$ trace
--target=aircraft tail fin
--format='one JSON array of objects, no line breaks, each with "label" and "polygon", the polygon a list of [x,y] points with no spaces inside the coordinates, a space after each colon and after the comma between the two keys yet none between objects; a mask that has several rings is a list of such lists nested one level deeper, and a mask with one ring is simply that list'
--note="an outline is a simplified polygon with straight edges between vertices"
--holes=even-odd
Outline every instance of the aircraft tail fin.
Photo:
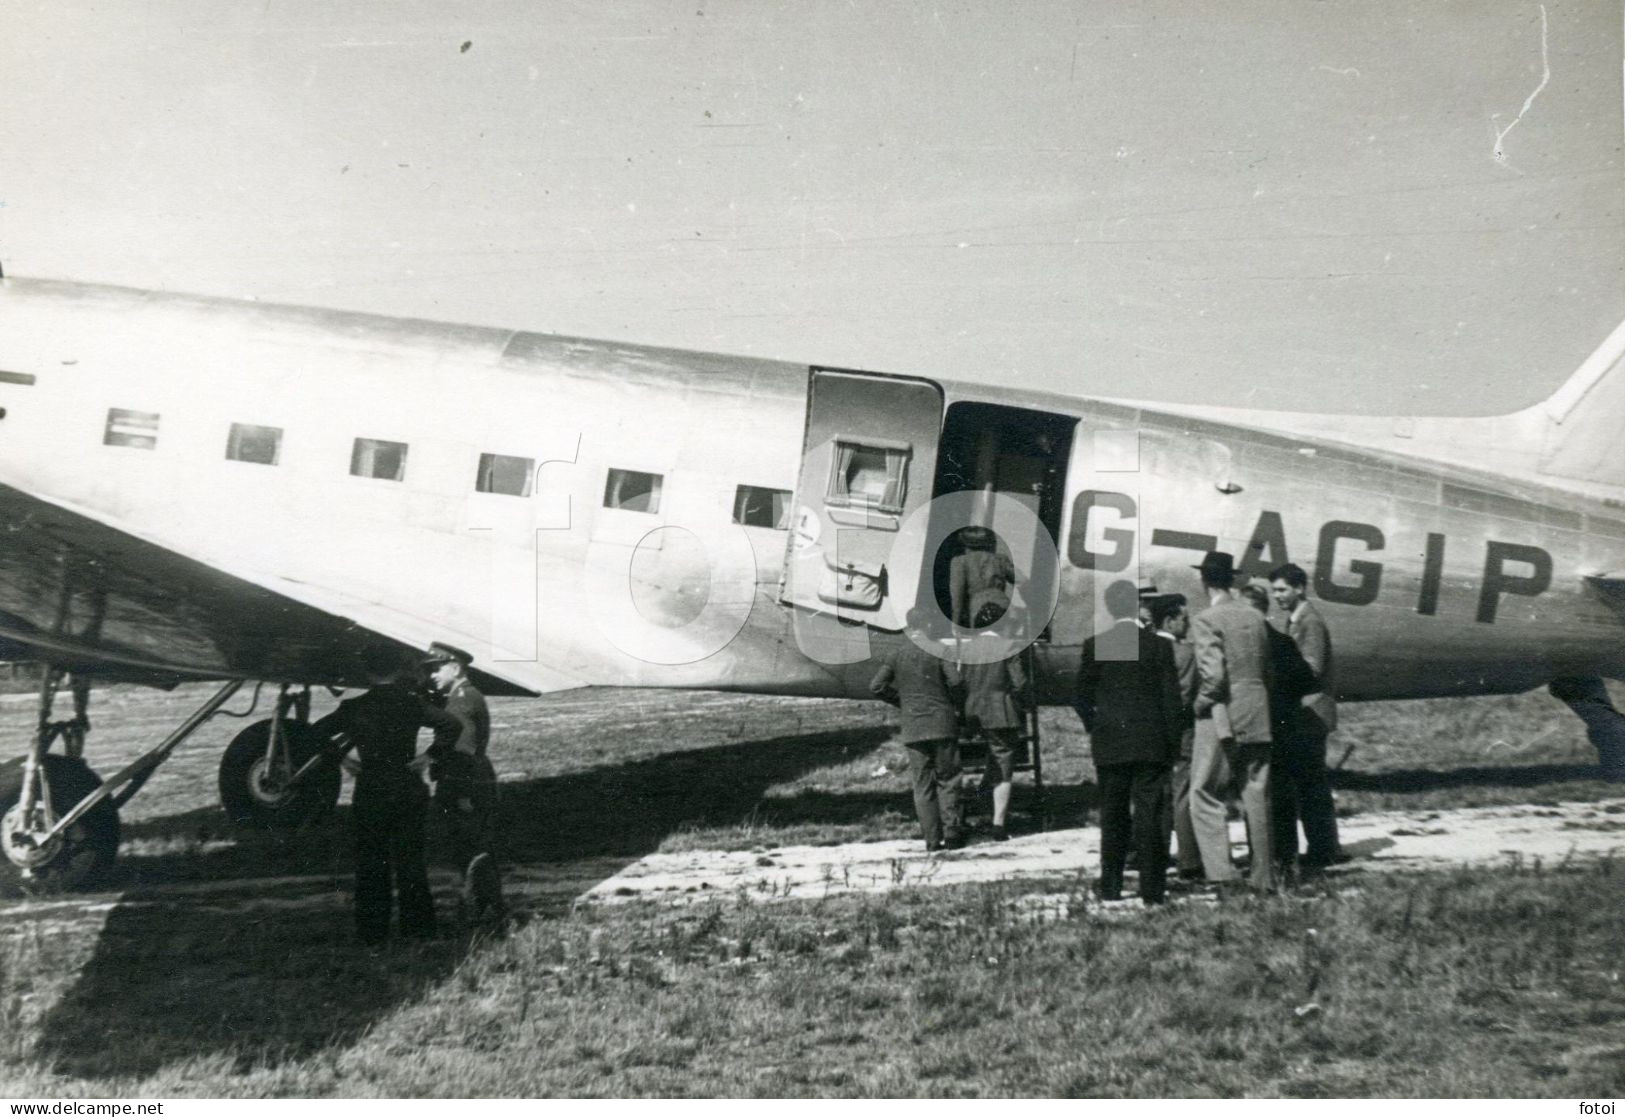
[{"label": "aircraft tail fin", "polygon": [[1551,397],[1529,410],[1540,413],[1542,437],[1536,467],[1539,473],[1551,477],[1612,487],[1625,491],[1625,383],[1625,322],[1621,323]]},{"label": "aircraft tail fin", "polygon": [[1512,413],[1480,417],[1320,414],[1249,410],[1232,407],[1137,405],[1278,431],[1297,437],[1324,438],[1460,466],[1606,499],[1625,501],[1625,325],[1622,321],[1551,396],[1537,404]]}]

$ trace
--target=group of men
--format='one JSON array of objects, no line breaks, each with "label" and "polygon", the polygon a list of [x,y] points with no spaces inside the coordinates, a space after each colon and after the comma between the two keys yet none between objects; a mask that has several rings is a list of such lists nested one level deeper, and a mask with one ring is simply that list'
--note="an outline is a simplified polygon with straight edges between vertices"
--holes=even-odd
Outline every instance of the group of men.
[{"label": "group of men", "polygon": [[[1089,734],[1100,794],[1101,897],[1120,900],[1131,855],[1138,859],[1141,900],[1154,905],[1165,900],[1171,840],[1177,839],[1176,865],[1180,878],[1228,888],[1243,884],[1228,842],[1228,811],[1238,799],[1246,821],[1250,851],[1249,884],[1260,891],[1343,860],[1326,766],[1327,737],[1336,725],[1332,653],[1327,625],[1307,599],[1307,574],[1290,562],[1270,572],[1269,587],[1241,585],[1232,554],[1211,551],[1197,567],[1208,603],[1193,619],[1186,598],[1121,580],[1106,587],[1102,598],[1115,624],[1085,641],[1076,681],[1075,706]],[[901,707],[901,737],[908,753],[915,809],[928,851],[964,846],[958,742],[968,732],[987,741],[995,840],[1007,839],[1011,778],[1023,712],[1033,701],[1021,660],[979,653],[952,655],[934,640],[936,611],[926,606],[909,611],[909,635],[881,663],[869,689]],[[970,642],[999,640],[988,630],[1008,609],[1011,574],[977,538],[967,538],[965,552],[952,561],[952,610],[955,624],[984,630]],[[1270,624],[1271,598],[1284,617],[1281,627]],[[1307,853],[1299,857],[1299,823],[1307,837]]]},{"label": "group of men", "polygon": [[972,638],[972,654],[951,661],[925,650],[939,620],[934,609],[916,606],[905,619],[913,636],[884,660],[869,687],[872,693],[900,707],[902,736],[908,753],[915,809],[928,851],[962,848],[965,843],[960,796],[960,739],[962,727],[985,740],[993,809],[992,834],[995,840],[1008,840],[1007,819],[1022,718],[1031,701],[1026,673],[1019,658],[1002,658],[974,647],[975,643],[996,644],[1002,639],[990,630],[1009,610],[1016,574],[1009,556],[996,549],[996,534],[986,527],[968,526],[955,534],[960,550],[949,563],[950,616],[957,626],[983,630]]},{"label": "group of men", "polygon": [[[1023,711],[1031,700],[1027,677],[1019,658],[971,655],[962,663],[934,653],[925,646],[935,633],[935,612],[918,606],[909,612],[905,623],[916,638],[903,640],[882,662],[870,685],[871,693],[900,707],[901,736],[908,754],[915,810],[928,851],[961,849],[965,844],[960,786],[961,774],[960,744],[961,726],[984,737],[993,806],[992,836],[1000,841],[1009,839],[1007,815]],[[996,623],[1003,610],[987,606],[974,618],[982,628]],[[972,640],[997,641],[997,635],[985,631]]]},{"label": "group of men", "polygon": [[[1101,897],[1120,900],[1130,849],[1138,860],[1141,900],[1152,905],[1165,900],[1170,834],[1177,838],[1177,874],[1222,888],[1240,887],[1241,875],[1231,856],[1227,813],[1238,798],[1246,821],[1250,858],[1247,883],[1255,890],[1271,890],[1300,873],[1347,860],[1338,843],[1335,811],[1326,770],[1326,740],[1336,724],[1332,648],[1326,624],[1307,598],[1307,575],[1297,564],[1285,564],[1268,573],[1269,587],[1241,585],[1232,554],[1211,551],[1197,567],[1208,606],[1191,619],[1184,595],[1147,593],[1124,580],[1106,587],[1103,602],[1117,623],[1086,641],[1078,675],[1076,706],[1090,736],[1101,796]],[[1281,629],[1268,622],[1272,597],[1285,619]],[[1307,838],[1307,852],[1299,857],[1298,824]]]},{"label": "group of men", "polygon": [[[404,938],[430,938],[437,932],[437,918],[427,873],[426,832],[431,801],[443,823],[453,862],[462,879],[460,902],[465,916],[475,923],[500,927],[505,917],[495,847],[497,778],[486,754],[491,730],[486,700],[469,679],[470,653],[447,644],[433,643],[428,652],[411,663],[394,648],[380,646],[368,652],[364,665],[371,687],[360,696],[347,700],[315,726],[327,738],[343,737],[342,761],[355,776],[352,809],[355,837],[355,920],[358,941],[373,947],[389,940],[392,914],[398,914],[397,931]],[[433,742],[421,756],[416,751],[421,728],[433,730]],[[432,796],[424,781],[425,773],[435,786]]]},{"label": "group of men", "polygon": [[[1227,888],[1242,883],[1229,846],[1228,812],[1237,798],[1247,822],[1251,888],[1269,891],[1301,870],[1343,861],[1326,769],[1326,739],[1336,724],[1331,642],[1325,623],[1307,599],[1306,572],[1290,562],[1269,572],[1270,589],[1239,581],[1232,554],[1211,551],[1197,567],[1208,606],[1191,619],[1186,598],[1122,580],[1106,586],[1103,597],[1114,626],[1084,641],[1074,704],[1089,734],[1100,794],[1101,898],[1120,900],[1131,853],[1138,859],[1139,897],[1149,905],[1165,901],[1172,837],[1179,877]],[[357,936],[366,945],[386,942],[394,914],[402,937],[432,937],[437,922],[425,859],[428,805],[437,805],[461,880],[464,915],[500,925],[505,916],[495,852],[496,777],[487,755],[491,723],[484,698],[468,678],[469,653],[437,642],[414,665],[382,646],[367,655],[368,691],[344,702],[317,726],[357,753],[354,796]],[[914,802],[928,851],[962,848],[959,741],[966,729],[987,742],[995,840],[1007,840],[1011,784],[1023,715],[1033,700],[1021,658],[978,653],[951,658],[930,647],[936,610],[917,607],[906,618],[911,634],[881,664],[870,690],[900,706],[902,737],[909,753]],[[1007,611],[1013,574],[977,537],[955,561],[952,600],[956,623],[984,630],[971,641],[999,641],[989,630]],[[422,727],[434,731],[431,747],[417,756],[417,736]],[[1281,629],[1268,622],[1272,597],[1285,619]],[[1297,830],[1301,821],[1309,848],[1300,859]]]}]

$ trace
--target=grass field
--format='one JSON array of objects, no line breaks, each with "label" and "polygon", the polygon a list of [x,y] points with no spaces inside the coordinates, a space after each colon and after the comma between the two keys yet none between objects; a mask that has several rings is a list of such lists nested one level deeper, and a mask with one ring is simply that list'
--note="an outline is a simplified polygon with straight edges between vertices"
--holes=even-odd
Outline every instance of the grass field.
[{"label": "grass field", "polygon": [[[494,702],[511,879],[528,921],[504,942],[457,938],[371,955],[349,948],[345,819],[279,840],[229,832],[215,804],[214,763],[237,723],[212,724],[126,810],[126,854],[98,902],[0,906],[0,1095],[922,1094],[1619,1096],[1625,1086],[1625,864],[1534,866],[1392,878],[1360,877],[1337,893],[1200,905],[1126,918],[1101,913],[1078,880],[941,888],[756,906],[726,900],[675,910],[644,904],[575,908],[574,896],[654,849],[731,848],[908,836],[913,826],[885,706],[648,691]],[[1580,724],[1551,698],[1534,696],[1349,707],[1332,753],[1354,746],[1336,781],[1340,812],[1597,799],[1620,791],[1596,780]],[[199,700],[192,689],[171,695],[124,689],[98,696],[90,751],[108,772]],[[1053,826],[1092,822],[1092,768],[1070,712],[1045,713]],[[32,717],[26,702],[0,702],[0,732],[17,741]]]}]

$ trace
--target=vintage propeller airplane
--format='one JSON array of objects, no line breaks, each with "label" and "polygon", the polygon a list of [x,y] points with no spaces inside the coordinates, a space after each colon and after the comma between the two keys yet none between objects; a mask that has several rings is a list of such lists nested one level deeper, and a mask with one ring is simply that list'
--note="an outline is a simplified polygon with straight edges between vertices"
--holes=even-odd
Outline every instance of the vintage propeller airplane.
[{"label": "vintage propeller airplane", "polygon": [[[74,884],[115,855],[119,806],[247,681],[278,686],[275,714],[238,734],[220,762],[221,797],[233,817],[276,824],[332,807],[341,775],[309,722],[310,687],[356,685],[369,647],[448,641],[471,649],[486,692],[524,696],[583,686],[676,687],[867,699],[873,659],[897,642],[909,606],[945,601],[951,532],[971,522],[993,526],[1019,570],[1021,602],[1000,623],[1011,647],[1031,643],[1042,701],[1063,704],[1104,584],[1128,576],[1196,595],[1194,564],[1210,548],[1233,551],[1253,575],[1290,560],[1306,567],[1338,645],[1340,696],[1350,700],[1516,692],[1546,684],[1583,716],[1611,777],[1625,779],[1625,726],[1601,683],[1625,671],[1625,461],[1616,450],[1625,403],[1624,326],[1544,405],[1494,419],[1349,419],[1138,404],[508,331],[11,277],[0,288],[0,657],[44,662],[37,735],[0,792],[5,866],[28,887]],[[81,760],[91,683],[169,684],[211,679],[221,686],[161,743],[102,783]]]}]

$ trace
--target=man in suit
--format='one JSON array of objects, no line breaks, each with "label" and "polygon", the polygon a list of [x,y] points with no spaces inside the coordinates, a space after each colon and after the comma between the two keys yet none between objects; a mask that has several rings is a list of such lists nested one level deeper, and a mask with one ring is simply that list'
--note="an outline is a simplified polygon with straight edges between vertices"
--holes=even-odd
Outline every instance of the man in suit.
[{"label": "man in suit", "polygon": [[[987,772],[995,781],[992,790],[993,813],[992,836],[996,841],[1008,840],[1008,811],[1011,797],[1016,748],[1021,729],[1023,712],[1031,707],[1027,676],[1019,655],[999,660],[989,655],[973,655],[957,668],[963,683],[966,727],[968,732],[981,731],[988,751]],[[975,619],[978,628],[989,628],[998,621],[997,606],[989,603]],[[1002,638],[990,631],[984,631],[970,640],[973,646],[990,642],[996,647]]]},{"label": "man in suit", "polygon": [[[950,560],[949,575],[951,611],[954,623],[962,627],[984,627],[996,623],[1008,609],[1016,575],[1011,558],[997,549],[997,537],[991,529],[971,525],[958,531],[958,537],[964,551]],[[992,621],[980,620],[991,615]]]},{"label": "man in suit", "polygon": [[1240,879],[1230,859],[1227,814],[1228,801],[1239,792],[1252,853],[1251,884],[1256,891],[1274,890],[1275,882],[1269,809],[1271,725],[1269,698],[1272,670],[1266,621],[1253,609],[1235,598],[1232,589],[1236,575],[1232,554],[1210,551],[1197,567],[1210,604],[1194,621],[1194,641],[1199,680],[1194,712],[1197,720],[1193,746],[1191,809],[1193,826],[1208,881],[1221,885]]},{"label": "man in suit", "polygon": [[1173,652],[1181,706],[1179,718],[1180,740],[1178,752],[1173,762],[1170,804],[1172,817],[1163,828],[1177,836],[1177,868],[1180,878],[1186,880],[1201,879],[1203,873],[1201,857],[1192,825],[1190,809],[1191,763],[1195,732],[1194,705],[1197,693],[1198,679],[1194,649],[1185,639],[1190,627],[1187,600],[1183,594],[1166,594],[1153,599],[1151,610],[1153,627],[1157,635],[1169,643]]},{"label": "man in suit", "polygon": [[447,826],[454,863],[462,879],[462,900],[466,913],[475,920],[501,924],[506,914],[496,853],[497,783],[494,769],[486,755],[490,734],[490,719],[486,701],[466,675],[473,657],[462,649],[438,642],[432,644],[423,662],[451,720],[436,727],[434,740],[427,752],[434,765],[432,773],[436,781],[435,801]]},{"label": "man in suit", "polygon": [[[1326,623],[1307,597],[1308,578],[1302,567],[1289,563],[1270,571],[1271,591],[1276,603],[1287,616],[1287,632],[1297,647],[1310,673],[1306,691],[1294,708],[1286,726],[1285,771],[1276,776],[1291,782],[1307,845],[1306,868],[1321,868],[1349,860],[1340,847],[1334,804],[1326,767],[1328,738],[1337,723],[1332,645]],[[1291,852],[1297,853],[1296,827],[1291,826]]]},{"label": "man in suit", "polygon": [[1084,641],[1074,704],[1089,734],[1101,795],[1101,870],[1099,893],[1103,900],[1120,900],[1131,829],[1140,860],[1140,899],[1150,906],[1165,900],[1168,845],[1167,821],[1171,763],[1180,747],[1180,696],[1172,646],[1138,621],[1139,598],[1133,582],[1119,581],[1107,586],[1103,601],[1115,621],[1111,629]]},{"label": "man in suit", "polygon": [[927,851],[960,849],[965,845],[960,816],[960,764],[958,742],[958,714],[949,690],[960,682],[956,666],[920,645],[934,640],[936,608],[916,606],[906,615],[907,635],[884,660],[869,686],[872,693],[900,707],[902,737],[909,759],[915,807]]}]

